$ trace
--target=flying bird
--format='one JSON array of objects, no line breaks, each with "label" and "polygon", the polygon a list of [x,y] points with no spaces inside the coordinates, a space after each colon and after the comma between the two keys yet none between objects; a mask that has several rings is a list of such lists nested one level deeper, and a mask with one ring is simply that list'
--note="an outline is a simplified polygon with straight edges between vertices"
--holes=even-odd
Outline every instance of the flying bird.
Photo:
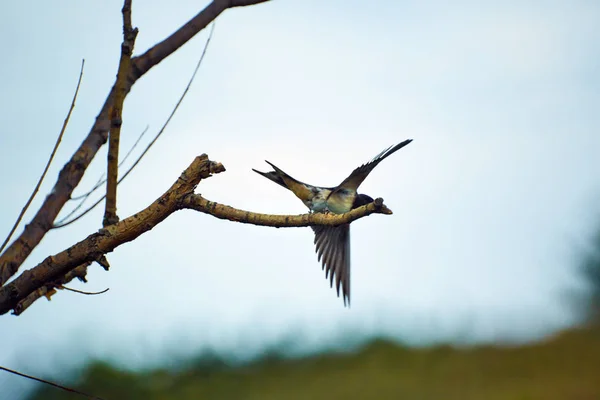
[{"label": "flying bird", "polygon": [[[412,138],[384,150],[367,163],[357,168],[341,183],[335,187],[322,187],[310,185],[297,180],[292,177],[270,162],[265,160],[273,169],[273,171],[263,172],[253,169],[257,173],[291,191],[313,212],[331,212],[337,214],[342,214],[373,201],[370,196],[358,193],[357,189],[373,169],[382,161],[389,156],[410,143]],[[330,286],[333,286],[333,280],[335,275],[337,296],[339,297],[341,286],[344,304],[350,306],[350,223],[337,226],[313,226],[318,261],[322,261],[322,266],[330,280]]]}]

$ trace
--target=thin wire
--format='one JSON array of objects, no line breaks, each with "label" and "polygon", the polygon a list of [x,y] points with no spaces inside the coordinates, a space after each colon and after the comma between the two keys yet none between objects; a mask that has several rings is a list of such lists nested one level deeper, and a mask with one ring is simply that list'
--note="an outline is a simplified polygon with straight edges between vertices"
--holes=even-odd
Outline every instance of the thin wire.
[{"label": "thin wire", "polygon": [[19,372],[2,366],[0,366],[0,369],[13,374],[32,380],[52,386],[68,392],[75,393],[86,397],[90,399],[99,400],[104,400],[97,396],[91,395],[56,383],[39,378]]}]

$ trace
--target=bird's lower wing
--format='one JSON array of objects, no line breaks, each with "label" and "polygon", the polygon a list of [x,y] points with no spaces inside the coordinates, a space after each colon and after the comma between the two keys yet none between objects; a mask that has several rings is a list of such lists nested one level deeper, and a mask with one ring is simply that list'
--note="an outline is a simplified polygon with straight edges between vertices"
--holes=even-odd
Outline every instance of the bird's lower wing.
[{"label": "bird's lower wing", "polygon": [[316,251],[318,255],[318,260],[322,261],[322,265],[326,272],[326,278],[330,277],[330,285],[333,286],[334,275],[335,277],[337,294],[339,298],[341,286],[344,304],[350,306],[350,225],[346,224],[334,227],[328,226],[312,226],[315,233],[315,239]]}]

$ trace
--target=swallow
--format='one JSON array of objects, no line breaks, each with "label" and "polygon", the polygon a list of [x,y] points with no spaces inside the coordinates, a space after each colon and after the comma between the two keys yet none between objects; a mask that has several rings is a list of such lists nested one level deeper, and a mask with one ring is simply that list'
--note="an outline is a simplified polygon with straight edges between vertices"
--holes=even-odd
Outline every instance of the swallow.
[{"label": "swallow", "polygon": [[[265,160],[273,169],[273,171],[263,172],[253,169],[252,170],[283,187],[293,192],[311,212],[329,212],[337,214],[342,214],[373,201],[372,197],[357,192],[358,188],[374,168],[382,161],[400,149],[411,143],[413,139],[408,139],[394,146],[390,146],[377,155],[370,161],[353,170],[351,174],[336,187],[322,187],[310,185],[297,180],[270,162]],[[336,290],[339,298],[341,286],[344,304],[350,306],[350,223],[337,226],[312,226],[315,236],[314,242],[319,261],[322,261],[322,266],[330,280],[330,286],[333,287],[334,275],[336,282]]]}]

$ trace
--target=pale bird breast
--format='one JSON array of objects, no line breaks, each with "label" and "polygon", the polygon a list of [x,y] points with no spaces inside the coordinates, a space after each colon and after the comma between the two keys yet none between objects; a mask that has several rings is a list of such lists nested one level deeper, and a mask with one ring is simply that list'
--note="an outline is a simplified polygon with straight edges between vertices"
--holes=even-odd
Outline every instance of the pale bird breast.
[{"label": "pale bird breast", "polygon": [[331,195],[327,200],[327,206],[331,212],[338,214],[342,214],[347,212],[351,210],[356,196],[355,192],[350,193],[346,191],[342,190]]},{"label": "pale bird breast", "polygon": [[313,188],[313,192],[314,196],[310,202],[312,204],[307,205],[312,211],[316,212],[320,212],[324,211],[327,207],[327,198],[331,192],[330,190],[324,189]]}]

